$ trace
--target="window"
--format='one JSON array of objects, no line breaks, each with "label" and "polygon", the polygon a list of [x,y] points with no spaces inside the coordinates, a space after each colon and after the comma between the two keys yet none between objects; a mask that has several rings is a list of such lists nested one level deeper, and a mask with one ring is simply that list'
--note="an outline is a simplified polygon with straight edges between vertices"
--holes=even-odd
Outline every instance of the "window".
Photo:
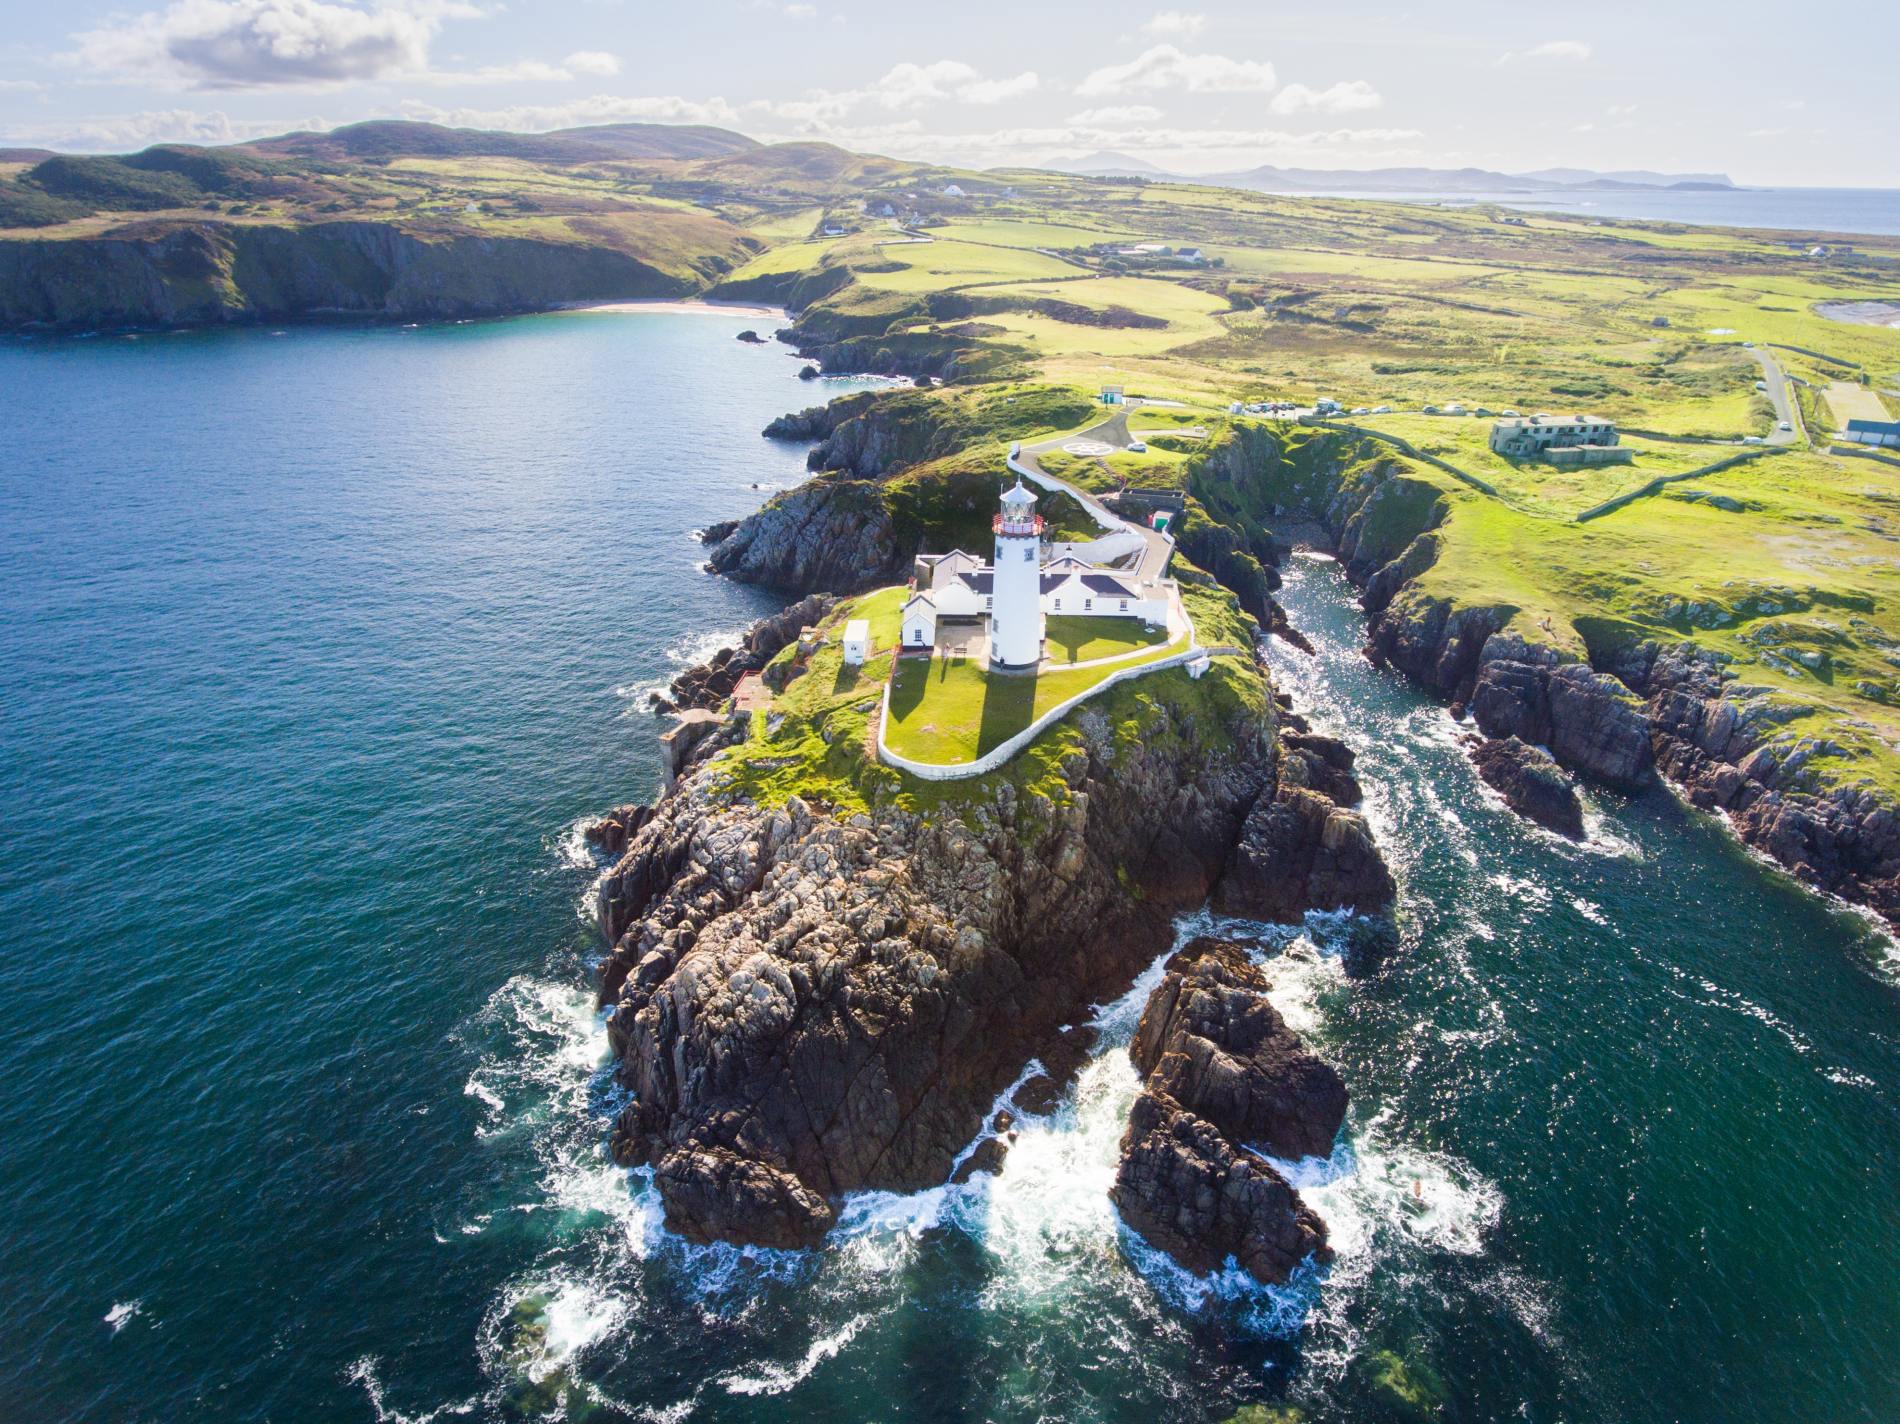
[{"label": "window", "polygon": [[1060,597],[1054,598],[1053,607],[1054,611],[1060,612],[1062,608],[1062,601]]},{"label": "window", "polygon": [[1093,606],[1093,602],[1092,598],[1085,598],[1085,611],[1092,611]]},{"label": "window", "polygon": [[1023,553],[1024,561],[1034,562],[1036,555],[1036,549],[1033,546],[1024,548]]},{"label": "window", "polygon": [[1129,601],[1124,599],[1120,601],[1119,608],[1122,613],[1128,612],[1129,608]]}]

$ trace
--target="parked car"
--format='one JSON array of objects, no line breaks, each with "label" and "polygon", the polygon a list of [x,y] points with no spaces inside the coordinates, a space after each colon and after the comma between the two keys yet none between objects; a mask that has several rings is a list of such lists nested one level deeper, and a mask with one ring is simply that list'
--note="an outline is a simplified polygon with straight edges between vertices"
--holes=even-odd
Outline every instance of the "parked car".
[{"label": "parked car", "polygon": [[1744,438],[1743,443],[1746,445],[1762,445],[1764,441],[1762,437],[1752,435]]},{"label": "parked car", "polygon": [[1779,421],[1776,427],[1778,431],[1785,432],[1791,432],[1793,427],[1789,421]]}]

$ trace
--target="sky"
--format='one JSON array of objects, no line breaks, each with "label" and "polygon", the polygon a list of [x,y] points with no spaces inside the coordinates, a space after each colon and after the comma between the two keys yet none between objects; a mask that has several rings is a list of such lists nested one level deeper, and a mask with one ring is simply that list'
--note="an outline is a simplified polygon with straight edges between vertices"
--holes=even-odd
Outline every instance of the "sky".
[{"label": "sky", "polygon": [[1900,97],[1889,67],[1852,59],[1900,51],[1900,4],[1863,5],[1823,26],[1768,0],[1596,0],[1592,5],[1446,1],[1416,10],[1355,3],[1064,4],[962,0],[954,5],[823,0],[180,0],[173,3],[0,0],[0,144],[113,152],[165,141],[218,143],[382,117],[529,131],[625,120],[712,123],[769,140],[824,139],[857,150],[973,167],[1033,164],[1112,149],[1188,174],[1274,164],[1288,167],[1475,166],[1519,173],[1554,166],[1727,174],[1740,183],[1900,188]]}]

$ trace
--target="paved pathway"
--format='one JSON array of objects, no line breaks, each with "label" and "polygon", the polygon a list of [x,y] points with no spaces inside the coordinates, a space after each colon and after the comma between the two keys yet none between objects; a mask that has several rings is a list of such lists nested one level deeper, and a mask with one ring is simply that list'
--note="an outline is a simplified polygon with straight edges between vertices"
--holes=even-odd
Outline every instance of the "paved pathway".
[{"label": "paved pathway", "polygon": [[1118,450],[1126,447],[1130,440],[1127,424],[1127,412],[1125,408],[1082,431],[1062,434],[1018,449],[1017,461],[1040,485],[1067,493],[1105,525],[1140,534],[1145,546],[1136,574],[1144,583],[1162,579],[1175,546],[1171,538],[1147,525],[1128,519],[1105,506],[1096,495],[1044,472],[1037,456],[1086,440]]}]

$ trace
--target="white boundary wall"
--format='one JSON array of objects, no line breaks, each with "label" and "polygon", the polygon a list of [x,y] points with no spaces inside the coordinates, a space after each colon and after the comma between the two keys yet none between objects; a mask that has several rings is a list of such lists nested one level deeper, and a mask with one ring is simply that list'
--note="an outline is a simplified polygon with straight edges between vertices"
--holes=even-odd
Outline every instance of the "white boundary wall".
[{"label": "white boundary wall", "polygon": [[1062,481],[1019,462],[1021,442],[1012,442],[1005,464],[1012,473],[1048,491],[1067,494],[1074,498],[1102,529],[1111,532],[1134,532],[1134,526],[1128,521],[1116,517],[1093,500]]},{"label": "white boundary wall", "polygon": [[945,781],[971,778],[995,770],[1075,708],[1121,682],[1155,672],[1187,664],[1203,657],[1244,654],[1246,650],[1226,645],[1204,648],[1197,643],[1190,621],[1190,645],[1187,650],[1154,661],[1116,670],[1095,684],[1045,712],[1024,729],[971,762],[947,764],[917,762],[890,751],[885,738],[890,714],[890,681],[885,683],[878,733],[879,759],[927,781]]}]

